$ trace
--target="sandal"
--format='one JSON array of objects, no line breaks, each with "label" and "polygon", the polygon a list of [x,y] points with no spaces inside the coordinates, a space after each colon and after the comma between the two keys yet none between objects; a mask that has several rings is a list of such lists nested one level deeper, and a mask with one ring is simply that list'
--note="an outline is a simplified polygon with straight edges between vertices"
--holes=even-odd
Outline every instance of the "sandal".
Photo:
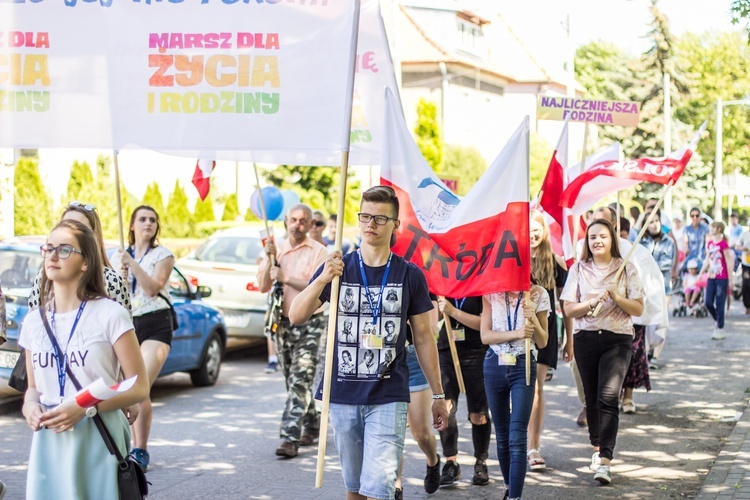
[{"label": "sandal", "polygon": [[[532,471],[537,470],[544,470],[546,467],[546,462],[541,456],[538,449],[530,449],[527,453],[528,462],[529,466]],[[531,456],[535,454],[537,456],[536,458]]]},{"label": "sandal", "polygon": [[636,412],[636,407],[632,399],[624,399],[622,403],[622,410],[624,414],[635,414]]}]

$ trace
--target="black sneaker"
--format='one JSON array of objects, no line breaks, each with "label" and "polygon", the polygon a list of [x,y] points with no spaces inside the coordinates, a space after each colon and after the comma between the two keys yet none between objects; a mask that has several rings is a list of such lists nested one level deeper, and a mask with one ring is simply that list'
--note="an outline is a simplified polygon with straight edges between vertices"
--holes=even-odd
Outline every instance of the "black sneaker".
[{"label": "black sneaker", "polygon": [[402,500],[403,498],[403,489],[401,488],[396,488],[395,491],[394,500]]},{"label": "black sneaker", "polygon": [[477,460],[474,467],[474,475],[472,481],[473,485],[485,485],[489,483],[488,469],[485,461],[481,460]]},{"label": "black sneaker", "polygon": [[429,494],[433,493],[439,489],[441,477],[440,474],[440,457],[438,454],[438,460],[436,464],[432,467],[427,464],[426,471],[426,475],[424,481],[424,487],[425,491]]},{"label": "black sneaker", "polygon": [[440,478],[440,486],[452,486],[456,483],[454,482],[459,479],[461,475],[461,469],[459,464],[452,460],[448,460],[443,467],[442,474]]}]

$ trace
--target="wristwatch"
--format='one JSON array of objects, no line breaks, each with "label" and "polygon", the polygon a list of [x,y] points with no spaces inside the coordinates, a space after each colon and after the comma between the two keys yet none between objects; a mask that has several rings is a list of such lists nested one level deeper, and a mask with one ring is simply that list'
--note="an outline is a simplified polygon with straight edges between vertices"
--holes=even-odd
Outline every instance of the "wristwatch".
[{"label": "wristwatch", "polygon": [[446,399],[444,393],[440,393],[442,394],[433,394],[432,397],[433,400]]},{"label": "wristwatch", "polygon": [[95,406],[93,406],[86,409],[85,414],[87,417],[92,418],[96,416],[98,412],[97,407]]}]

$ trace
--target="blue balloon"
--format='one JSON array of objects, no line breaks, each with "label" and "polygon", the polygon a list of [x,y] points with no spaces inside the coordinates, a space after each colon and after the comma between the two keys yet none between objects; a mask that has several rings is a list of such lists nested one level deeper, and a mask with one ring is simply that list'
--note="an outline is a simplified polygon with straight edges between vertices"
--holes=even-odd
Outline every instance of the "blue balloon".
[{"label": "blue balloon", "polygon": [[[279,189],[273,186],[262,188],[263,203],[265,210],[267,220],[274,220],[278,218],[282,211],[284,203],[284,199]],[[260,196],[259,191],[256,189],[251,196],[250,207],[254,215],[260,219],[263,219],[263,214],[261,209]]]},{"label": "blue balloon", "polygon": [[300,203],[300,198],[298,194],[294,191],[289,189],[282,192],[283,202],[283,207],[281,213],[278,218],[278,220],[282,220],[286,215],[292,207]]}]

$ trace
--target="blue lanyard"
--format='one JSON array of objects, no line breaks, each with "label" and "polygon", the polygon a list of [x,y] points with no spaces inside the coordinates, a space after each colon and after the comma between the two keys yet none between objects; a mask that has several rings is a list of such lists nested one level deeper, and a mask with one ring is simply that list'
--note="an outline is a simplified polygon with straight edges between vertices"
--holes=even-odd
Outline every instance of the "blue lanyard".
[{"label": "blue lanyard", "polygon": [[[134,273],[133,274],[133,279],[132,284],[131,295],[134,295],[136,287],[137,281],[137,280]],[[142,261],[145,257],[150,251],[152,247],[149,247],[144,254],[138,261],[138,265],[140,265]],[[134,258],[135,253],[135,249],[131,246],[128,250],[128,253]]]},{"label": "blue lanyard", "polygon": [[507,291],[505,294],[506,310],[508,326],[508,331],[512,331],[516,329],[517,325],[517,317],[520,304],[523,299],[524,292],[521,292],[518,298],[515,308],[513,324],[511,326],[510,309],[510,303]]},{"label": "blue lanyard", "polygon": [[365,288],[365,293],[373,315],[373,328],[377,326],[377,322],[382,304],[383,298],[383,294],[389,273],[392,255],[390,252],[389,256],[381,283],[379,295],[377,304],[374,304],[368,283],[360,251],[359,249],[357,252],[361,277]]},{"label": "blue lanyard", "polygon": [[455,304],[458,309],[461,310],[462,310],[463,304],[465,303],[466,297],[465,297],[461,299],[460,302],[456,299],[454,299]]},{"label": "blue lanyard", "polygon": [[[85,300],[80,305],[72,327],[66,345],[66,351],[61,354],[61,349],[57,341],[55,335],[51,337],[53,341],[52,343],[53,353],[57,362],[58,381],[60,392],[60,397],[63,398],[66,381],[67,351],[71,340],[81,316],[86,304]],[[52,324],[52,330],[55,331],[55,310],[53,305]]]}]

